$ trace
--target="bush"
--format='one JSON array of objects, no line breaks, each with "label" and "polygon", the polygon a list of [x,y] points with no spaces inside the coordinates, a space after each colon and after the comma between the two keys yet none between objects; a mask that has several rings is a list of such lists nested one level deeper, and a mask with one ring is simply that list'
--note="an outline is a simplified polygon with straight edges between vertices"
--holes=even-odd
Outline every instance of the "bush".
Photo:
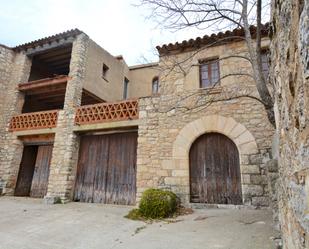
[{"label": "bush", "polygon": [[144,220],[141,214],[139,209],[133,209],[131,210],[130,210],[128,214],[125,216],[123,217],[133,220]]},{"label": "bush", "polygon": [[177,208],[177,197],[173,192],[169,191],[162,190],[156,189],[149,189],[145,191],[144,192],[140,201],[139,210],[140,214],[145,218],[158,219],[164,218],[172,216],[175,212]]}]

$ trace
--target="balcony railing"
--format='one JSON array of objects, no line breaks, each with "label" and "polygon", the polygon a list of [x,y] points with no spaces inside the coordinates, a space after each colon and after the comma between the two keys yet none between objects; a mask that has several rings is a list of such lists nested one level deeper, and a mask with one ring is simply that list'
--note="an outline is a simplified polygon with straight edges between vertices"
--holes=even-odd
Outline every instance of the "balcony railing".
[{"label": "balcony railing", "polygon": [[53,110],[49,111],[45,111],[28,113],[17,115],[12,117],[10,124],[9,130],[12,131],[17,131],[34,129],[38,129],[51,128],[56,127],[57,123],[58,115],[58,110]]},{"label": "balcony railing", "polygon": [[117,102],[109,103],[104,103],[91,105],[87,105],[77,108],[75,120],[75,124],[79,125],[86,124],[91,124],[105,122],[118,121],[127,120],[138,119],[138,100],[128,100],[126,101]]}]

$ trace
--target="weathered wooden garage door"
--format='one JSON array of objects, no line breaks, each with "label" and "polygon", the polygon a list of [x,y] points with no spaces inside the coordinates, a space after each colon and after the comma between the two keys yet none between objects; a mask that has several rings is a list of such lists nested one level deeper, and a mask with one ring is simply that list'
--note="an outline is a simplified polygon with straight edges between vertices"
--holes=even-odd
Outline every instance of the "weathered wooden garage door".
[{"label": "weathered wooden garage door", "polygon": [[15,196],[27,196],[41,198],[46,195],[48,183],[50,162],[51,160],[53,145],[49,144],[47,145],[37,145],[25,146],[24,149],[15,190]]},{"label": "weathered wooden garage door", "polygon": [[18,175],[15,191],[15,195],[18,196],[29,196],[32,182],[35,164],[37,152],[37,146],[25,146],[23,150],[23,153],[21,162]]},{"label": "weathered wooden garage door", "polygon": [[191,202],[225,204],[242,204],[241,184],[240,175],[239,154],[236,145],[227,137],[218,133],[209,133],[201,136],[194,142],[190,150],[190,196]]},{"label": "weathered wooden garage door", "polygon": [[42,198],[46,195],[47,191],[50,166],[50,165],[52,154],[53,145],[40,145],[38,148],[37,156],[35,165],[34,170],[33,178],[31,188],[30,196],[33,197]]},{"label": "weathered wooden garage door", "polygon": [[79,158],[75,188],[74,199],[77,201],[102,203],[117,204],[131,205],[135,204],[136,186],[136,160],[137,138],[137,132],[126,132],[128,133],[123,133],[99,135],[86,135],[81,137]]}]

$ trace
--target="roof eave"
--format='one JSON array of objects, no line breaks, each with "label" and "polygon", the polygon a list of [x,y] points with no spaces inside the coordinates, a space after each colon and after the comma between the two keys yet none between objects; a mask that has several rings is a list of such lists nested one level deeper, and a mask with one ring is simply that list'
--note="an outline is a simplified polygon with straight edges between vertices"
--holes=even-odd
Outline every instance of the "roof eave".
[{"label": "roof eave", "polygon": [[42,47],[47,44],[51,44],[55,42],[57,42],[61,40],[66,40],[70,38],[70,37],[74,37],[74,38],[83,32],[78,29],[73,29],[65,32],[60,33],[50,36],[30,42],[20,45],[13,47],[12,49],[17,52],[24,51],[38,47]]},{"label": "roof eave", "polygon": [[[243,28],[238,28],[231,31],[229,30],[225,32],[220,32],[216,34],[215,33],[209,36],[207,34],[203,37],[198,37],[195,39],[185,40],[180,43],[179,42],[166,44],[160,46],[155,47],[158,51],[160,56],[175,54],[186,52],[201,48],[206,46],[210,47],[217,46],[233,42],[237,42],[243,40],[245,34]],[[269,23],[265,23],[267,24],[262,25],[262,37],[269,37]],[[250,30],[253,35],[253,38],[255,38],[256,32],[256,26],[250,26]]]}]

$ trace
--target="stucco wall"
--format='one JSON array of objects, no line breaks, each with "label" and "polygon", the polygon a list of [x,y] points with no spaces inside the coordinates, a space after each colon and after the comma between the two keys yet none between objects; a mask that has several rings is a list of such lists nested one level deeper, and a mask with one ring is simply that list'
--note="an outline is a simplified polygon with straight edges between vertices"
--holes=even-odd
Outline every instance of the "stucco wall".
[{"label": "stucco wall", "polygon": [[[128,68],[124,61],[117,59],[102,48],[94,42],[95,41],[90,40],[89,45],[88,51],[87,51],[85,67],[86,67],[85,75],[85,79],[83,87],[87,90],[101,98],[106,101],[110,101],[121,100],[123,96],[123,85],[124,77],[128,77]],[[106,78],[102,78],[102,71],[103,63],[109,67]]]},{"label": "stucco wall", "polygon": [[[152,91],[152,80],[155,76],[159,76],[159,71],[156,65],[151,64],[143,66],[129,68],[124,59],[115,57],[99,46],[94,41],[90,40],[89,48],[87,54],[84,88],[94,94],[106,101],[115,101],[123,99],[123,84],[125,76],[129,81],[128,94],[128,98],[137,98],[151,95]],[[102,78],[102,71],[103,63],[109,67],[106,77]]]},{"label": "stucco wall", "polygon": [[159,77],[160,79],[160,69],[157,64],[148,64],[150,65],[145,64],[147,65],[136,67],[131,67],[130,70],[130,78],[132,82],[131,88],[129,90],[129,96],[133,98],[137,98],[141,97],[150,96],[152,95],[152,81],[155,77]]},{"label": "stucco wall", "polygon": [[309,108],[309,14],[309,1],[280,0],[272,1],[273,28],[271,52],[272,52],[272,78],[276,91],[276,117],[277,131],[279,138],[278,151],[279,149],[279,179],[277,183],[277,189],[279,209],[279,218],[282,234],[284,249],[309,248],[309,221],[308,217],[309,205]]}]

